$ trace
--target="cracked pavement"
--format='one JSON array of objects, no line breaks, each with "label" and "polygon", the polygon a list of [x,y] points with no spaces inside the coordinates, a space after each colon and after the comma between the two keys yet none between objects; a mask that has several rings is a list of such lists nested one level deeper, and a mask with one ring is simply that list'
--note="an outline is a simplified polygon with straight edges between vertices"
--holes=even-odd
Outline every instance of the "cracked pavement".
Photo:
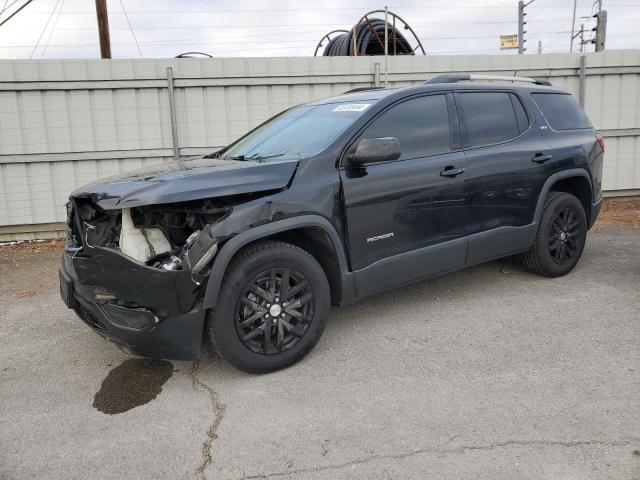
[{"label": "cracked pavement", "polygon": [[46,251],[10,254],[0,251],[0,479],[44,478],[151,479],[346,479],[503,478],[534,479],[640,479],[640,227],[600,224],[590,233],[585,253],[576,270],[562,279],[545,279],[528,274],[515,263],[499,261],[393,291],[332,312],[332,320],[319,344],[304,361],[286,370],[257,377],[238,372],[206,349],[200,362],[173,362],[174,372],[153,401],[117,415],[106,415],[92,407],[93,396],[110,370],[130,358],[89,330],[58,300],[57,271],[59,253]]}]

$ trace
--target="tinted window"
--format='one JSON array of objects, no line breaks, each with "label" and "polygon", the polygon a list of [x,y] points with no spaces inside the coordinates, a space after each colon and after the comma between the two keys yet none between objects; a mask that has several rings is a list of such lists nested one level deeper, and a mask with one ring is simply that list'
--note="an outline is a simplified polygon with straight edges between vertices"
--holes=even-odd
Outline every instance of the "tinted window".
[{"label": "tinted window", "polygon": [[363,134],[363,138],[390,137],[396,137],[399,141],[402,153],[400,159],[407,159],[447,152],[450,150],[450,127],[446,99],[445,95],[432,95],[417,98],[402,102],[385,112],[370,125]]},{"label": "tinted window", "polygon": [[570,94],[533,94],[534,100],[553,129],[560,130],[587,128],[592,128],[591,123],[586,115],[576,100]]},{"label": "tinted window", "polygon": [[471,146],[487,145],[509,140],[518,136],[520,132],[516,116],[512,102],[508,93],[496,92],[472,92],[458,94],[464,113]]}]

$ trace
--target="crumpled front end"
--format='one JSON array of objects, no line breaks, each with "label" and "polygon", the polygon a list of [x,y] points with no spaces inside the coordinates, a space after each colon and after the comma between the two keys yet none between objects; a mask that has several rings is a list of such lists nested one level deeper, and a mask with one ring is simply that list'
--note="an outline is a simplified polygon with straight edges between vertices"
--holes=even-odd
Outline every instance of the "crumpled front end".
[{"label": "crumpled front end", "polygon": [[130,353],[147,357],[185,360],[197,358],[199,353],[205,313],[200,306],[211,262],[218,248],[218,239],[211,236],[209,226],[229,213],[232,208],[211,200],[206,200],[115,210],[103,210],[89,198],[72,198],[68,206],[67,235],[60,276],[60,290],[66,305],[75,311],[82,320],[99,334],[116,343]]},{"label": "crumpled front end", "polygon": [[84,186],[72,193],[68,207],[67,236],[60,277],[61,294],[66,304],[99,334],[117,343],[129,352],[149,357],[186,360],[198,358],[205,314],[202,303],[212,262],[220,245],[227,238],[216,238],[212,232],[214,227],[227,218],[235,207],[286,190],[294,177],[299,162],[287,161],[266,163],[215,159],[201,159],[152,166],[136,172],[125,173]]}]

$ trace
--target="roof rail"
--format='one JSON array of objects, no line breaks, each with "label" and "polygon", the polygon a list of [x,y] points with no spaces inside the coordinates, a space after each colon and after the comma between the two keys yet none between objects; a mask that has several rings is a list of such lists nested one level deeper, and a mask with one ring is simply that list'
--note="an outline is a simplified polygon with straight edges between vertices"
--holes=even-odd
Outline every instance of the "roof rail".
[{"label": "roof rail", "polygon": [[480,75],[462,73],[460,74],[445,74],[434,77],[424,82],[426,84],[453,83],[457,83],[463,81],[482,81],[486,80],[491,81],[522,82],[540,85],[551,86],[551,83],[545,79],[524,77],[510,76]]},{"label": "roof rail", "polygon": [[360,92],[376,90],[381,90],[386,88],[384,87],[359,87],[357,88],[351,89],[347,91],[343,92],[343,94],[353,93]]}]

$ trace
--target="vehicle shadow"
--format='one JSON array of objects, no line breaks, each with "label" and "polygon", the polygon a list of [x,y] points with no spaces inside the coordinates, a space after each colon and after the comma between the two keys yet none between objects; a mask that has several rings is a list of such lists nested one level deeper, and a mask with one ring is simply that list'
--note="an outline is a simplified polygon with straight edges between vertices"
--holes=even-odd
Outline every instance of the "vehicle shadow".
[{"label": "vehicle shadow", "polygon": [[[358,342],[361,335],[361,328],[375,329],[391,322],[402,322],[404,316],[429,312],[433,307],[443,302],[455,303],[471,297],[490,294],[489,288],[514,288],[514,282],[536,282],[545,280],[526,271],[515,258],[505,258],[393,289],[361,300],[353,304],[342,307],[332,307],[328,324],[319,344],[307,357],[311,359],[319,353],[315,350],[332,349],[337,338],[346,343]],[[248,375],[235,370],[217,354],[205,334],[203,338],[201,353],[201,368],[206,370],[217,369],[235,371],[241,375]]]}]

